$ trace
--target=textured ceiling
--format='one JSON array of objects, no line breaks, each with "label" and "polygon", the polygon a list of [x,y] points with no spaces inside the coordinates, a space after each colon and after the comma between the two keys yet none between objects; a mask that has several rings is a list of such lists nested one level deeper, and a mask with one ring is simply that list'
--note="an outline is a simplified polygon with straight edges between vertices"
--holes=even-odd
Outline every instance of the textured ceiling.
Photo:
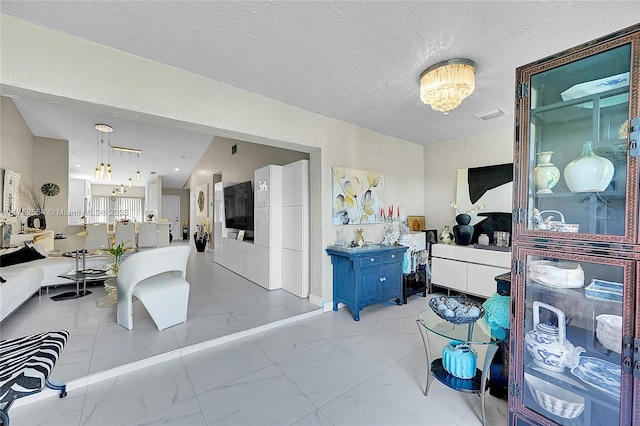
[{"label": "textured ceiling", "polygon": [[[428,144],[513,125],[515,67],[639,22],[640,5],[639,1],[471,1],[376,2],[366,1],[318,2],[298,1],[231,2],[215,1],[2,1],[2,12],[27,21],[199,74],[264,96],[419,144]],[[461,106],[446,116],[421,103],[418,91],[419,74],[429,65],[453,57],[467,57],[477,62],[476,90]],[[507,115],[487,121],[478,120],[472,115],[499,107],[507,111]]]}]

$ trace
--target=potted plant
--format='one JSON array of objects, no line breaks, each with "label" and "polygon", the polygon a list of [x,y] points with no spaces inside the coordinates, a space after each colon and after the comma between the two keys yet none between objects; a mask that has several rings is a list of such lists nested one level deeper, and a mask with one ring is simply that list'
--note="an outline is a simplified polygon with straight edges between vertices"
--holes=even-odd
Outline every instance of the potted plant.
[{"label": "potted plant", "polygon": [[122,258],[126,252],[133,250],[127,245],[128,241],[124,241],[119,244],[104,251],[109,254],[114,258],[114,264],[112,268],[113,274],[117,275],[120,263],[122,262]]},{"label": "potted plant", "polygon": [[205,229],[205,225],[196,225],[196,231],[194,235],[194,240],[197,252],[205,252],[206,244],[208,240],[208,234]]}]

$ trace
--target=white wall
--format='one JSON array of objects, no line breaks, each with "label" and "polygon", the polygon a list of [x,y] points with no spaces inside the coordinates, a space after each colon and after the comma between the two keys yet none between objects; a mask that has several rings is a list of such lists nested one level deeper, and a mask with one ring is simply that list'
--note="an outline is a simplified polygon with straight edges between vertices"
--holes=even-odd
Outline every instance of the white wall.
[{"label": "white wall", "polygon": [[2,96],[0,110],[1,115],[0,138],[0,169],[2,169],[2,175],[0,175],[0,187],[3,188],[4,178],[4,171],[8,169],[21,173],[21,179],[28,182],[32,182],[33,136],[12,100]]},{"label": "white wall", "polygon": [[[64,140],[50,139],[34,137],[34,150],[32,164],[32,181],[30,183],[38,190],[40,190],[41,185],[48,182],[52,182],[58,184],[60,188],[60,193],[52,197],[47,197],[46,202],[46,210],[45,215],[47,223],[47,229],[60,233],[66,229],[68,224],[68,218],[66,214],[68,207],[68,172],[69,168],[68,157],[68,141]],[[20,204],[25,205],[24,199]]]},{"label": "white wall", "polygon": [[446,141],[425,147],[424,153],[425,175],[425,225],[427,229],[438,229],[438,233],[447,225],[455,225],[455,210],[450,207],[450,202],[456,200],[456,174],[458,169],[464,168],[486,166],[513,162],[514,128],[512,127],[502,129]]},{"label": "white wall", "polygon": [[[387,203],[401,206],[404,212],[416,214],[424,209],[424,171],[423,150],[421,146],[263,97],[175,68],[163,65],[87,41],[43,28],[3,14],[0,18],[2,33],[0,48],[3,56],[0,68],[2,94],[49,102],[105,114],[120,114],[125,117],[257,143],[310,153],[311,171],[311,290],[312,300],[319,303],[332,301],[332,266],[324,248],[336,241],[336,229],[331,224],[331,166],[341,166],[385,173]],[[381,240],[383,225],[365,226],[365,235],[369,241]]]}]

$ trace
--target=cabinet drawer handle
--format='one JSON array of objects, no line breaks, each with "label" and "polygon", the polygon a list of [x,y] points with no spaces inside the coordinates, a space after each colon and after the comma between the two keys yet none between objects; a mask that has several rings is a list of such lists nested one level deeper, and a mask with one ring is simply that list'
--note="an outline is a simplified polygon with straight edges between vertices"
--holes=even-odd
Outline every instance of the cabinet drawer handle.
[{"label": "cabinet drawer handle", "polygon": [[391,256],[392,259],[396,257],[395,256],[393,253]]},{"label": "cabinet drawer handle", "polygon": [[370,258],[370,262],[374,262],[376,260],[374,258]]},{"label": "cabinet drawer handle", "polygon": [[381,277],[380,276],[379,281],[382,282],[386,281],[386,277]]}]

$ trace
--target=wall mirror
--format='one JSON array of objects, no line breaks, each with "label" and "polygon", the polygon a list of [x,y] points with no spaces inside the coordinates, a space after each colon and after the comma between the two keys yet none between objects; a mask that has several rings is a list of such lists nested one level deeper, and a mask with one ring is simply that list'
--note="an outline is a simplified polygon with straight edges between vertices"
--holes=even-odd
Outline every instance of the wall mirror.
[{"label": "wall mirror", "polygon": [[17,213],[19,195],[20,179],[20,173],[8,169],[4,171],[3,200],[3,213]]}]

